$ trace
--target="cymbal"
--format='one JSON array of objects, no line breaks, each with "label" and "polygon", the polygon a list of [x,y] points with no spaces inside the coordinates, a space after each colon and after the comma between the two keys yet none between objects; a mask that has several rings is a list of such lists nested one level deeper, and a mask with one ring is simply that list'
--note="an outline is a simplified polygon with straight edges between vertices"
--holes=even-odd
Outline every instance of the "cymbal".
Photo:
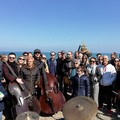
[{"label": "cymbal", "polygon": [[66,102],[63,108],[63,115],[65,119],[66,120],[93,120],[93,117],[94,119],[96,115],[98,110],[96,102],[92,99],[88,97],[82,96],[79,96],[75,97]]},{"label": "cymbal", "polygon": [[25,112],[24,112],[20,114],[16,117],[16,120],[39,120],[39,114],[35,112],[29,111]]}]

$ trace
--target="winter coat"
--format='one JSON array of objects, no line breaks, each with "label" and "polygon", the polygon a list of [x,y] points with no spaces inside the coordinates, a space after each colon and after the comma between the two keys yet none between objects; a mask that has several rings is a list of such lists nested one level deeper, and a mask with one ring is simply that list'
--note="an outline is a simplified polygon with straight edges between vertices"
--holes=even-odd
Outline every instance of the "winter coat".
[{"label": "winter coat", "polygon": [[35,94],[36,92],[35,85],[38,84],[39,84],[40,78],[40,74],[39,70],[35,65],[31,68],[28,68],[27,65],[21,68],[21,78],[22,78],[25,85],[27,89],[31,94]]},{"label": "winter coat", "polygon": [[118,91],[120,91],[120,70],[118,71],[117,72],[117,76],[115,82],[115,88],[114,89]]},{"label": "winter coat", "polygon": [[[102,77],[102,74],[99,67],[96,65],[95,64],[92,68],[89,64],[87,68],[89,74],[90,82],[90,84],[95,84],[99,82]],[[93,69],[93,70],[92,71],[92,69]]]},{"label": "winter coat", "polygon": [[48,59],[47,62],[49,70],[50,73],[55,76],[56,74],[57,63],[56,59],[54,60]]},{"label": "winter coat", "polygon": [[74,60],[72,59],[68,59],[68,58],[64,61],[62,71],[64,75],[64,76],[68,76],[70,79],[72,76],[72,70],[74,67]]},{"label": "winter coat", "polygon": [[[3,70],[3,75],[8,85],[9,82],[12,82],[16,80],[16,78],[11,72],[5,63],[4,62],[2,66]],[[16,67],[17,69],[17,64]],[[11,67],[12,69],[12,66]],[[14,69],[13,68],[13,70],[14,70]]]},{"label": "winter coat", "polygon": [[73,90],[73,94],[74,98],[76,96],[90,96],[90,85],[88,76],[86,75],[85,74],[80,77],[76,74],[73,78],[72,81]]}]

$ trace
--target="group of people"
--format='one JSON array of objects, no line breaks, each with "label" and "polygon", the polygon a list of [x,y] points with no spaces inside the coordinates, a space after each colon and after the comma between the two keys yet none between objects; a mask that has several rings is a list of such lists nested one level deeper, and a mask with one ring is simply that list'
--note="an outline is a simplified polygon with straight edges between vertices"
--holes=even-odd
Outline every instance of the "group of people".
[{"label": "group of people", "polygon": [[[15,119],[17,115],[28,110],[28,109],[34,111],[36,107],[32,104],[31,103],[35,98],[38,108],[39,108],[40,105],[38,101],[41,93],[38,91],[38,87],[40,83],[40,77],[42,74],[43,67],[46,72],[51,74],[55,76],[56,77],[58,81],[59,89],[64,95],[66,99],[67,100],[76,96],[86,96],[91,98],[95,101],[97,105],[99,110],[103,109],[104,103],[108,104],[107,105],[107,114],[111,115],[112,113],[111,109],[112,107],[112,103],[114,103],[118,105],[119,111],[120,109],[120,102],[119,97],[114,96],[112,90],[117,91],[115,92],[120,93],[120,84],[119,80],[120,76],[120,61],[117,57],[117,55],[115,52],[111,53],[110,59],[109,61],[109,56],[100,54],[100,53],[95,57],[91,56],[91,57],[86,54],[81,52],[82,51],[74,51],[76,52],[69,51],[67,52],[63,50],[57,53],[53,51],[50,52],[50,58],[46,58],[46,56],[42,54],[40,50],[39,49],[35,49],[32,55],[32,52],[23,52],[23,54],[17,58],[15,53],[10,53],[7,55],[1,55],[0,60],[0,81],[1,85],[5,88],[6,92],[3,99],[0,99],[0,106],[4,104],[6,105],[1,110],[1,106],[0,108],[0,118],[3,113],[5,117],[5,120],[13,120]],[[21,109],[18,104],[18,106],[13,107],[13,105],[16,101],[11,92],[9,86],[10,83],[15,83],[20,86],[21,91],[23,89],[21,85],[24,85],[26,89],[32,96],[32,97],[29,103],[29,108],[23,109]],[[38,109],[37,108],[36,112],[40,113],[40,109]],[[70,98],[68,98],[68,93],[70,93]],[[114,102],[111,101],[113,100]]]},{"label": "group of people", "polygon": [[[1,66],[2,70],[1,79],[0,81],[5,89],[7,93],[7,96],[3,99],[1,100],[4,102],[5,106],[3,111],[4,117],[5,115],[5,120],[13,120],[17,117],[16,116],[23,112],[25,112],[29,110],[35,111],[39,113],[40,111],[40,105],[38,100],[37,102],[37,88],[39,85],[40,81],[40,77],[41,67],[44,65],[40,58],[40,50],[36,49],[34,52],[34,56],[29,53],[29,54],[26,52],[22,53],[24,54],[16,58],[16,54],[12,52],[5,56],[6,55],[1,56]],[[29,102],[26,102],[24,103],[24,99],[26,101],[28,100],[26,100],[28,96],[32,97]],[[28,104],[29,105],[25,108],[21,107],[23,104]],[[36,104],[35,105],[33,104],[34,100]],[[22,91],[27,90],[24,92]],[[17,94],[16,95],[16,96],[13,95]],[[9,84],[12,83],[11,85]],[[15,88],[18,87],[17,89]],[[38,55],[39,53],[39,57]],[[16,60],[17,58],[17,62]],[[13,92],[12,90],[13,88]],[[19,88],[21,89],[18,89]],[[21,96],[18,96],[19,95]]]}]

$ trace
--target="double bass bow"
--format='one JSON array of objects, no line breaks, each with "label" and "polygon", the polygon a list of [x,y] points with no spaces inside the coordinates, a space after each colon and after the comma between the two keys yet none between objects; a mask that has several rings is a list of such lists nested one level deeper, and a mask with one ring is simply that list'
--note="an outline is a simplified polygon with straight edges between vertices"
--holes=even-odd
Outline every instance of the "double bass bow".
[{"label": "double bass bow", "polygon": [[64,105],[66,101],[64,96],[58,88],[58,83],[56,77],[49,73],[46,73],[44,69],[44,67],[42,67],[42,74],[40,82],[40,86],[39,86],[41,89],[41,95],[39,100],[41,107],[41,113],[45,114],[46,115],[52,115],[56,113],[61,110],[62,110],[63,106]]}]

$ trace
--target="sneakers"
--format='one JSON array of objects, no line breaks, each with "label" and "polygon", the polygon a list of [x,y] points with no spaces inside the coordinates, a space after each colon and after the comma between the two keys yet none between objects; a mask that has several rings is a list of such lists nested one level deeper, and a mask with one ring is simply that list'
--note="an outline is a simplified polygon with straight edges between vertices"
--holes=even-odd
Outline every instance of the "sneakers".
[{"label": "sneakers", "polygon": [[112,115],[112,111],[111,110],[107,110],[107,115],[111,116]]}]

